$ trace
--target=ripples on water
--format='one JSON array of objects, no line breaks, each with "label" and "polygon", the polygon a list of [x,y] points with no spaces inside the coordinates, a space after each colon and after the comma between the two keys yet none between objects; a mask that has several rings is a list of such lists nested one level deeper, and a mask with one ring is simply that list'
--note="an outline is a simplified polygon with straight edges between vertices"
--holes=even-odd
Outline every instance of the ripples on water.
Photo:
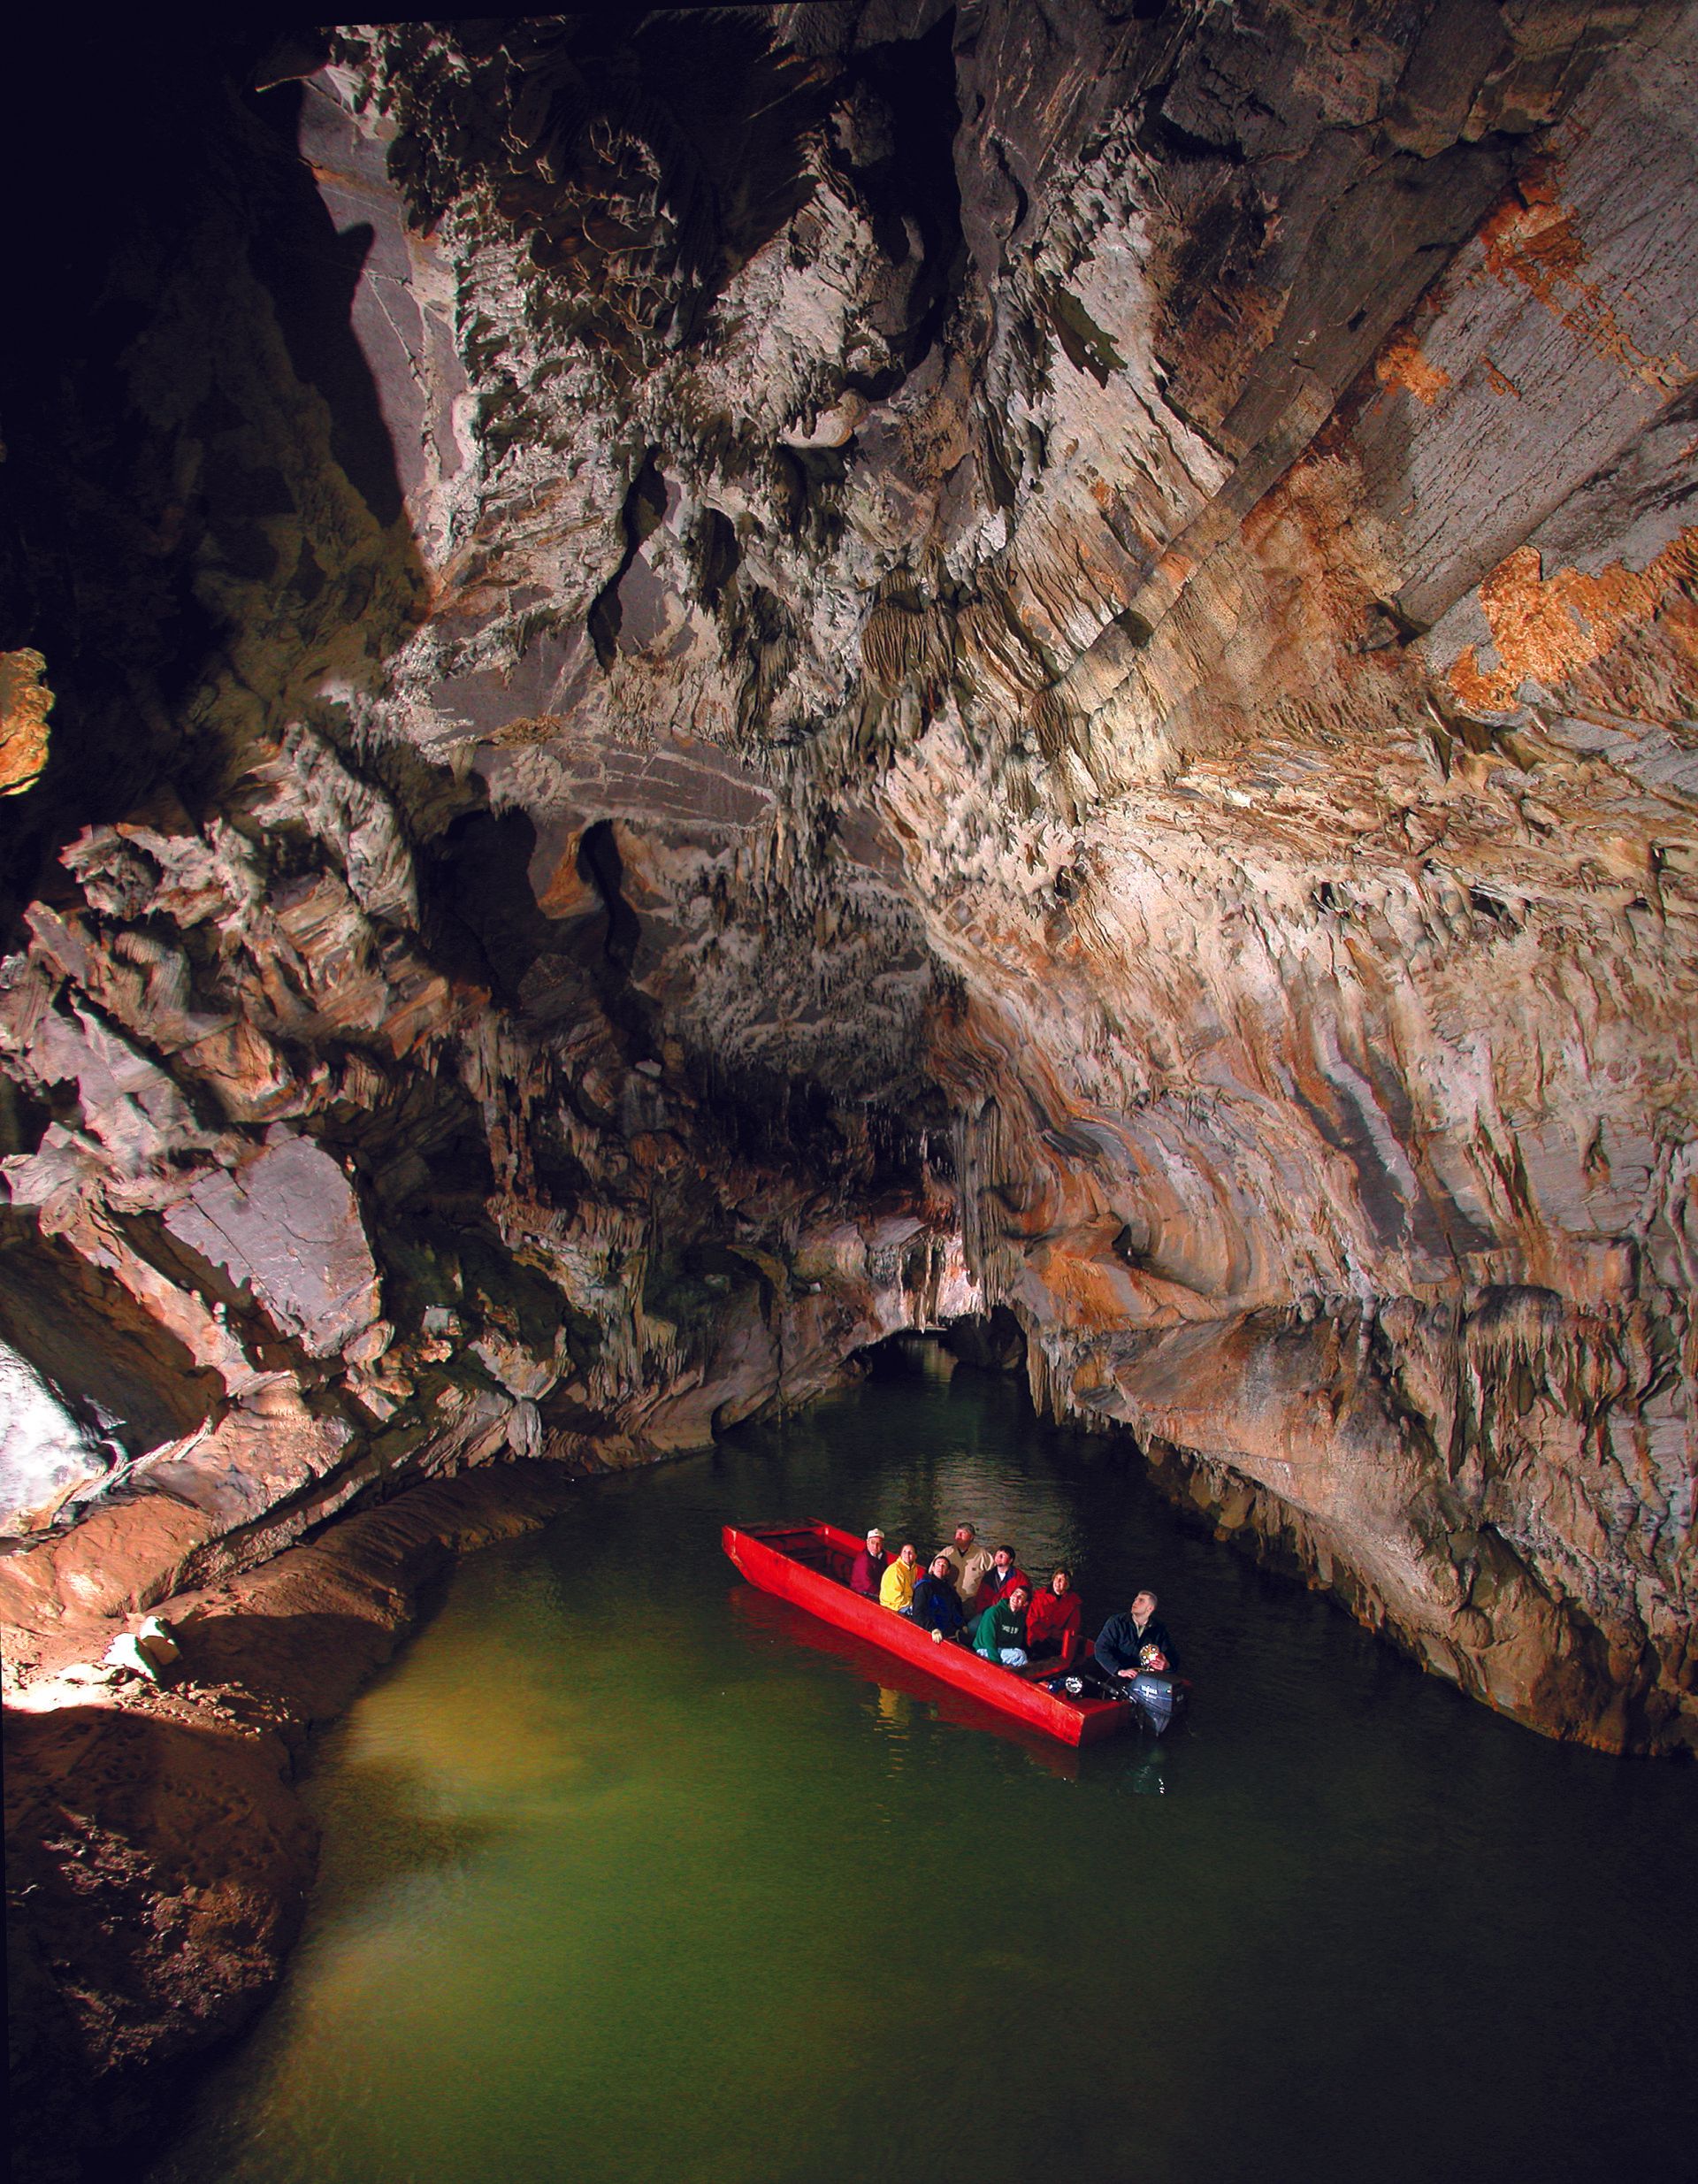
[{"label": "ripples on water", "polygon": [[[665,1472],[598,1484],[549,1532],[466,1561],[440,1615],[323,1745],[310,1795],[326,1831],[322,1881],[287,1989],[250,2043],[210,2082],[156,2184],[817,2184],[931,2177],[990,2184],[1041,2173],[1079,2184],[1231,2184],[1236,2180],[1646,2179],[1691,2173],[1698,2000],[1687,1910],[1697,1834],[1692,1770],[1625,1764],[1546,1744],[1425,1678],[1326,1605],[1181,1526],[1119,1450],[1041,1428],[1012,1382],[909,1369]],[[1151,1583],[1199,1689],[1194,1721],[1170,1743],[1067,1754],[899,1684],[860,1648],[743,1586],[718,1552],[718,1525],[817,1515],[933,1544],[964,1513],[1037,1569],[1072,1561],[1091,1623]]]}]

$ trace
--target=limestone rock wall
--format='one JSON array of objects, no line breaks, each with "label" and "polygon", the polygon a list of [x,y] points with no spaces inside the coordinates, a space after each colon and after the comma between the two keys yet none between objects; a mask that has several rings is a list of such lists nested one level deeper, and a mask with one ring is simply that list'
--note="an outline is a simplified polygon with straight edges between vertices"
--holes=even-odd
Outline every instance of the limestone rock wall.
[{"label": "limestone rock wall", "polygon": [[[1698,596],[1690,519],[1698,356],[1692,9],[1447,0],[1416,6],[877,4],[350,28],[297,48],[217,47],[119,119],[172,182],[82,249],[81,368],[29,362],[41,418],[14,449],[28,607],[4,641],[46,662],[46,770],[17,797],[16,929],[0,1001],[11,1146],[0,1334],[57,1388],[77,1429],[8,1478],[7,1613],[37,1631],[73,1597],[100,1615],[258,1559],[363,1495],[512,1452],[628,1461],[826,1384],[860,1343],[1005,1304],[1021,1319],[1040,1401],[1137,1434],[1176,1492],[1282,1551],[1480,1696],[1551,1732],[1647,1750],[1693,1740],[1694,883],[1698,880]],[[43,1345],[72,1313],[114,1330],[98,1370]]]}]

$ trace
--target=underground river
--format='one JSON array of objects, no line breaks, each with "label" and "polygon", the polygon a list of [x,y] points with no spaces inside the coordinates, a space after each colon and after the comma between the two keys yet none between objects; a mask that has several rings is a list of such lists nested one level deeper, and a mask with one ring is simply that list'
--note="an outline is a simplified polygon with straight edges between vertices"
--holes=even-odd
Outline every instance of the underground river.
[{"label": "underground river", "polygon": [[[853,1392],[669,1469],[596,1483],[548,1531],[465,1560],[428,1627],[321,1744],[308,1796],[325,1831],[321,1879],[286,1989],[253,2037],[210,2079],[152,2184],[807,2184],[935,2176],[983,2184],[1050,2174],[1079,2184],[1225,2184],[1230,2180],[1630,2179],[1684,2172],[1694,2141],[1698,1979],[1688,1926],[1698,1774],[1553,1746],[1425,1677],[1327,1604],[1182,1525],[1122,1449],[1039,1424],[1016,1381],[957,1371],[915,1346]],[[1091,1627],[1143,1582],[1154,1586],[1199,1692],[1192,1723],[1157,1752],[1132,1742],[1070,1756],[962,1721],[872,1674],[865,1652],[743,1586],[718,1551],[720,1523],[819,1514],[935,1542],[960,1513],[1012,1540],[1029,1569],[1074,1562]]]}]

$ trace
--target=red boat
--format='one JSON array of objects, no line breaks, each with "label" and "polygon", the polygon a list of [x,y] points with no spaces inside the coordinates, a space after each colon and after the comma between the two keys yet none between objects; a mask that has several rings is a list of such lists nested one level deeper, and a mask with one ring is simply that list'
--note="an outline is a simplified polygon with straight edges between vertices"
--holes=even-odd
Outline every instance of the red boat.
[{"label": "red boat", "polygon": [[901,1659],[911,1667],[1072,1746],[1093,1743],[1125,1728],[1136,1710],[1114,1700],[1060,1696],[960,1644],[936,1642],[912,1621],[850,1590],[847,1579],[861,1540],[831,1525],[816,1521],[796,1527],[723,1528],[723,1551],[748,1582]]}]

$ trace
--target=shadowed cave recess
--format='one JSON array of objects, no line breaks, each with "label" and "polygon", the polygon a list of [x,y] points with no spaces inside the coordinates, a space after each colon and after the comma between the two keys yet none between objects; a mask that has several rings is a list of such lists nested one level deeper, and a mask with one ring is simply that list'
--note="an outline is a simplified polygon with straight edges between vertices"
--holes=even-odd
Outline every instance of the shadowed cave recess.
[{"label": "shadowed cave recess", "polygon": [[[139,2128],[161,2083],[252,2011],[292,1933],[312,1850],[284,1778],[303,1737],[382,1656],[443,1554],[538,1519],[574,1476],[652,1461],[830,1388],[889,1334],[936,1329],[1023,1365],[1040,1408],[1119,1435],[1207,1522],[1318,1583],[1462,1689],[1545,1734],[1648,1755],[1698,1742],[1692,1635],[1698,877],[1698,242],[1694,10],[1556,1],[888,3],[226,32],[31,33],[24,74],[78,83],[75,126],[45,105],[23,122],[38,203],[16,247],[4,388],[4,914],[0,1076],[0,1608],[15,1746],[13,1989],[34,1999],[20,2066],[42,2120],[39,2174],[76,2176],[87,2127],[57,2058],[82,2055],[105,2132]],[[180,1630],[193,1687],[174,1696],[84,1673],[148,1610]],[[64,1838],[70,1780],[105,1784],[80,1844]],[[142,1898],[155,1928],[120,1941],[102,1912]]]}]

